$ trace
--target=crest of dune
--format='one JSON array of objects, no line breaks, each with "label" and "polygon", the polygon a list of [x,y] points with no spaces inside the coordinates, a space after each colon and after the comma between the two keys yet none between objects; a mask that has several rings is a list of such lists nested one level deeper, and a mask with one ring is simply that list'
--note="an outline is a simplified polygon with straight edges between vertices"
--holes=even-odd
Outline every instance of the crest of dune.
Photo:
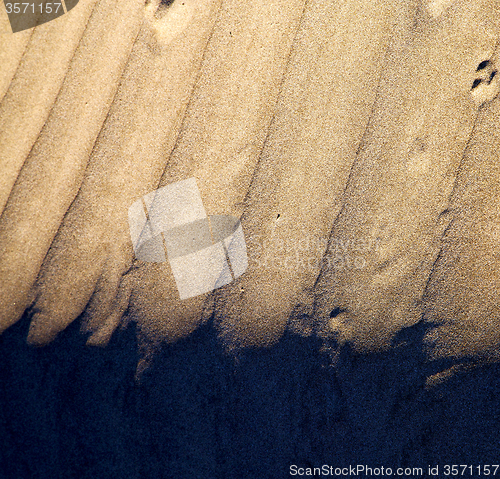
[{"label": "crest of dune", "polygon": [[[258,0],[250,3],[233,0],[82,0],[67,14],[32,29],[12,34],[3,8],[0,15],[0,333],[27,315],[31,322],[27,341],[38,346],[49,343],[77,318],[91,345],[105,346],[117,327],[135,321],[143,344],[152,346],[186,337],[205,321],[213,321],[227,350],[275,344],[287,328],[305,336],[315,334],[364,352],[388,349],[399,331],[423,321],[432,326],[424,341],[432,358],[468,356],[497,359],[500,336],[499,288],[500,218],[498,202],[499,80],[500,3],[496,0],[458,1],[418,0]],[[130,205],[155,189],[189,178],[195,178],[208,214],[240,217],[249,259],[247,271],[235,281],[212,292],[181,301],[168,261],[152,264],[134,258],[127,215]]]}]

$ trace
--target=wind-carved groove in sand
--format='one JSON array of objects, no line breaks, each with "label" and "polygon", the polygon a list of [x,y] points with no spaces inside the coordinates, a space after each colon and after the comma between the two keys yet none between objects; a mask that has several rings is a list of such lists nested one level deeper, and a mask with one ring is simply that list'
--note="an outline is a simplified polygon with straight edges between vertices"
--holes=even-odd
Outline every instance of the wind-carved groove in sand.
[{"label": "wind-carved groove in sand", "polygon": [[[433,317],[433,308],[429,304],[429,298],[433,295],[428,292],[434,287],[433,282],[440,267],[443,263],[444,247],[447,243],[448,233],[452,229],[457,218],[455,214],[457,208],[452,206],[457,202],[455,198],[460,196],[457,192],[460,188],[460,183],[464,175],[463,171],[470,155],[471,147],[474,144],[478,129],[481,130],[484,114],[482,116],[480,108],[459,165],[451,193],[448,200],[448,206],[440,215],[438,219],[446,215],[449,219],[439,241],[439,250],[429,272],[422,296],[424,308],[423,318],[437,326],[441,322],[435,319],[429,320],[424,312],[428,309],[428,317]],[[497,72],[495,66],[498,56],[498,43],[492,58],[488,60],[484,60],[480,62],[476,69],[482,77],[474,80],[471,91],[480,86],[483,82],[484,78],[488,78],[485,84],[490,85]],[[435,358],[448,354],[443,352],[449,347],[445,344],[438,348],[429,347],[430,355]],[[498,93],[498,86],[496,92],[489,91],[490,95],[489,98],[484,98],[485,103],[494,99]],[[435,333],[435,331],[428,334],[426,340],[428,346],[433,343],[430,339]],[[458,344],[461,342],[454,339],[453,344]]]},{"label": "wind-carved groove in sand", "polygon": [[[3,36],[16,43],[18,38],[29,36],[29,42],[21,58],[11,82],[0,104],[0,145],[2,174],[0,180],[0,212],[3,210],[24,163],[38,139],[60,92],[67,72],[72,62],[80,42],[85,32],[97,0],[82,0],[78,14],[65,17],[63,22],[52,22],[30,32],[24,32]],[[4,48],[12,48],[10,44],[6,44]]]},{"label": "wind-carved groove in sand", "polygon": [[166,159],[171,151],[190,97],[213,24],[214,13],[218,8],[220,2],[209,0],[190,4],[194,11],[188,28],[166,41],[157,32],[168,27],[168,18],[159,23],[146,8],[146,17],[131,53],[115,98],[92,152],[82,186],[60,229],[44,262],[37,283],[37,300],[35,304],[39,312],[33,317],[32,330],[39,329],[39,334],[32,333],[30,340],[39,343],[48,342],[84,311],[83,328],[90,333],[89,344],[106,344],[124,312],[120,307],[127,295],[127,273],[134,271],[127,216],[128,206],[157,185],[165,167]]},{"label": "wind-carved groove in sand", "polygon": [[[431,270],[439,250],[439,239],[449,224],[449,214],[441,214],[446,210],[463,153],[471,134],[478,111],[484,101],[490,99],[490,90],[479,87],[471,92],[471,86],[478,74],[477,67],[494,52],[499,31],[494,9],[487,1],[474,4],[462,3],[448,10],[435,21],[430,19],[419,9],[410,41],[389,62],[377,104],[372,130],[357,158],[345,208],[334,225],[326,262],[318,281],[316,301],[318,315],[325,325],[324,334],[336,336],[341,343],[349,340],[358,350],[371,350],[388,347],[395,333],[402,328],[420,321],[422,314],[421,298]],[[349,239],[378,245],[365,253],[366,267],[358,269],[335,268],[335,244]],[[330,312],[337,309],[345,311],[330,319]]]},{"label": "wind-carved groove in sand", "polygon": [[[213,214],[222,213],[240,217],[254,168],[271,120],[291,45],[304,4],[303,0],[291,2],[278,1],[244,4],[232,0],[224,2],[209,43],[196,87],[192,95],[180,133],[158,188],[189,177],[195,177],[207,211]],[[138,321],[145,343],[157,344],[163,340],[173,341],[190,333],[210,314],[212,299],[206,294],[180,301],[168,263],[146,264],[138,262],[140,266],[130,273],[120,286],[120,291],[126,291],[121,307],[122,312],[128,308],[130,318]]]},{"label": "wind-carved groove in sand", "polygon": [[28,50],[30,44],[30,40],[35,30],[32,29],[13,36],[0,33],[0,63],[3,67],[0,71],[0,105],[8,90],[25,55]]},{"label": "wind-carved groove in sand", "polygon": [[[67,210],[79,190],[93,145],[106,116],[117,89],[117,85],[140,25],[142,6],[135,0],[119,2],[115,0],[101,1],[92,16],[71,63],[69,69],[45,124],[30,152],[11,192],[0,221],[0,276],[7,279],[0,284],[0,332],[17,321],[30,301],[30,292],[44,258]],[[108,28],[111,21],[114,28]],[[114,49],[109,48],[110,43],[114,45]]]},{"label": "wind-carved groove in sand", "polygon": [[[430,356],[435,359],[446,357],[466,359],[472,357],[490,361],[498,361],[500,340],[500,292],[499,288],[500,254],[500,212],[498,207],[500,164],[498,152],[500,116],[500,100],[498,96],[492,102],[482,108],[473,135],[464,154],[463,161],[451,202],[453,221],[440,243],[440,252],[428,281],[423,300],[424,317],[433,327],[424,339]],[[494,71],[498,56],[498,50],[494,59],[489,61]]]},{"label": "wind-carved groove in sand", "polygon": [[267,346],[278,340],[294,307],[314,284],[333,219],[340,206],[339,201],[357,148],[370,114],[387,44],[400,3],[395,1],[350,2],[340,5],[320,0],[309,1],[298,33],[271,129],[265,144],[245,206],[242,222],[247,240],[249,268],[243,276],[217,293],[215,317],[226,345],[229,349],[240,346]]}]

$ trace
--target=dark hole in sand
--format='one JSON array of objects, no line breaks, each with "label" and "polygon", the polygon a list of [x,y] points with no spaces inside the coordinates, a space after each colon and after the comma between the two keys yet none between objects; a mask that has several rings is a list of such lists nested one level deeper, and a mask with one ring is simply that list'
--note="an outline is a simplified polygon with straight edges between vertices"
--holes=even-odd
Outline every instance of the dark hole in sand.
[{"label": "dark hole in sand", "polygon": [[479,64],[476,71],[479,71],[487,67],[489,64],[490,63],[489,60],[485,60],[480,63]]},{"label": "dark hole in sand", "polygon": [[474,89],[479,86],[482,80],[480,79],[475,79],[472,85],[471,91],[473,89]]},{"label": "dark hole in sand", "polygon": [[334,318],[338,316],[340,314],[347,311],[346,310],[338,307],[336,307],[330,312],[330,318]]}]

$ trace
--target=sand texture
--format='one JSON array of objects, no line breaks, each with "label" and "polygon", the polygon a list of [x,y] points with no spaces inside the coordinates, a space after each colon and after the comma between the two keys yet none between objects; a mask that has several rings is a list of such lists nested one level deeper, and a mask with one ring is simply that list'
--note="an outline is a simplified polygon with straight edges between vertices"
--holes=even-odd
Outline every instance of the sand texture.
[{"label": "sand texture", "polygon": [[[143,347],[184,339],[205,322],[212,321],[226,350],[274,345],[287,329],[305,337],[313,336],[364,352],[387,351],[400,331],[423,322],[430,327],[422,343],[429,357],[498,359],[500,348],[500,229],[498,148],[500,140],[499,66],[500,8],[499,1],[379,0],[286,0],[243,2],[236,0],[148,0],[82,0],[68,14],[35,28],[12,35],[3,9],[0,21],[0,333],[27,316],[31,320],[27,342],[36,345],[48,344],[77,319],[89,345],[105,346],[120,325],[136,322]],[[175,181],[195,177],[208,214],[240,217],[247,245],[248,269],[239,279],[213,292],[181,301],[169,263],[149,263],[134,258],[127,216],[129,206],[149,192]]]}]

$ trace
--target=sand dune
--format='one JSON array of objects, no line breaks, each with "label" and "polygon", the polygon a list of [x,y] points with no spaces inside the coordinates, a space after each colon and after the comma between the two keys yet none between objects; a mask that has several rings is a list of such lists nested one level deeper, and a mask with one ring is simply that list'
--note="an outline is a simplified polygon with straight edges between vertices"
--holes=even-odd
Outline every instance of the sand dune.
[{"label": "sand dune", "polygon": [[[354,165],[344,198],[341,212],[335,221],[325,267],[317,287],[317,315],[327,323],[326,329],[339,334],[343,341],[351,341],[360,348],[369,349],[388,346],[396,331],[420,321],[422,314],[421,302],[426,284],[439,249],[439,242],[453,215],[449,210],[450,198],[465,149],[472,134],[480,106],[498,93],[497,79],[493,77],[491,86],[484,82],[473,88],[474,83],[483,73],[477,69],[483,61],[496,62],[493,58],[499,33],[497,6],[488,1],[471,4],[458,4],[436,19],[429,18],[427,10],[417,8],[413,19],[388,58],[373,115]],[[359,266],[347,267],[337,262],[338,245],[350,242],[364,242],[370,246],[362,253],[364,262]]]},{"label": "sand dune", "polygon": [[[191,333],[205,320],[213,319],[227,348],[272,345],[288,327],[305,336],[315,333],[366,352],[389,348],[397,332],[424,319],[438,326],[426,337],[431,357],[474,355],[496,359],[498,352],[498,166],[498,41],[500,34],[500,4],[496,1],[355,0],[338,4],[322,0],[264,1],[244,3],[233,0],[138,1],[81,0],[71,13],[22,33],[0,33],[0,332],[7,329],[27,313],[32,318],[28,342],[45,345],[79,317],[84,332],[91,332],[89,344],[105,345],[119,324],[136,321],[145,342],[174,341]],[[212,293],[181,301],[168,263],[145,263],[134,258],[127,222],[128,207],[148,192],[189,176],[196,179],[208,213],[240,216],[248,247],[249,267],[243,277]],[[9,28],[4,15],[1,32]]]}]

